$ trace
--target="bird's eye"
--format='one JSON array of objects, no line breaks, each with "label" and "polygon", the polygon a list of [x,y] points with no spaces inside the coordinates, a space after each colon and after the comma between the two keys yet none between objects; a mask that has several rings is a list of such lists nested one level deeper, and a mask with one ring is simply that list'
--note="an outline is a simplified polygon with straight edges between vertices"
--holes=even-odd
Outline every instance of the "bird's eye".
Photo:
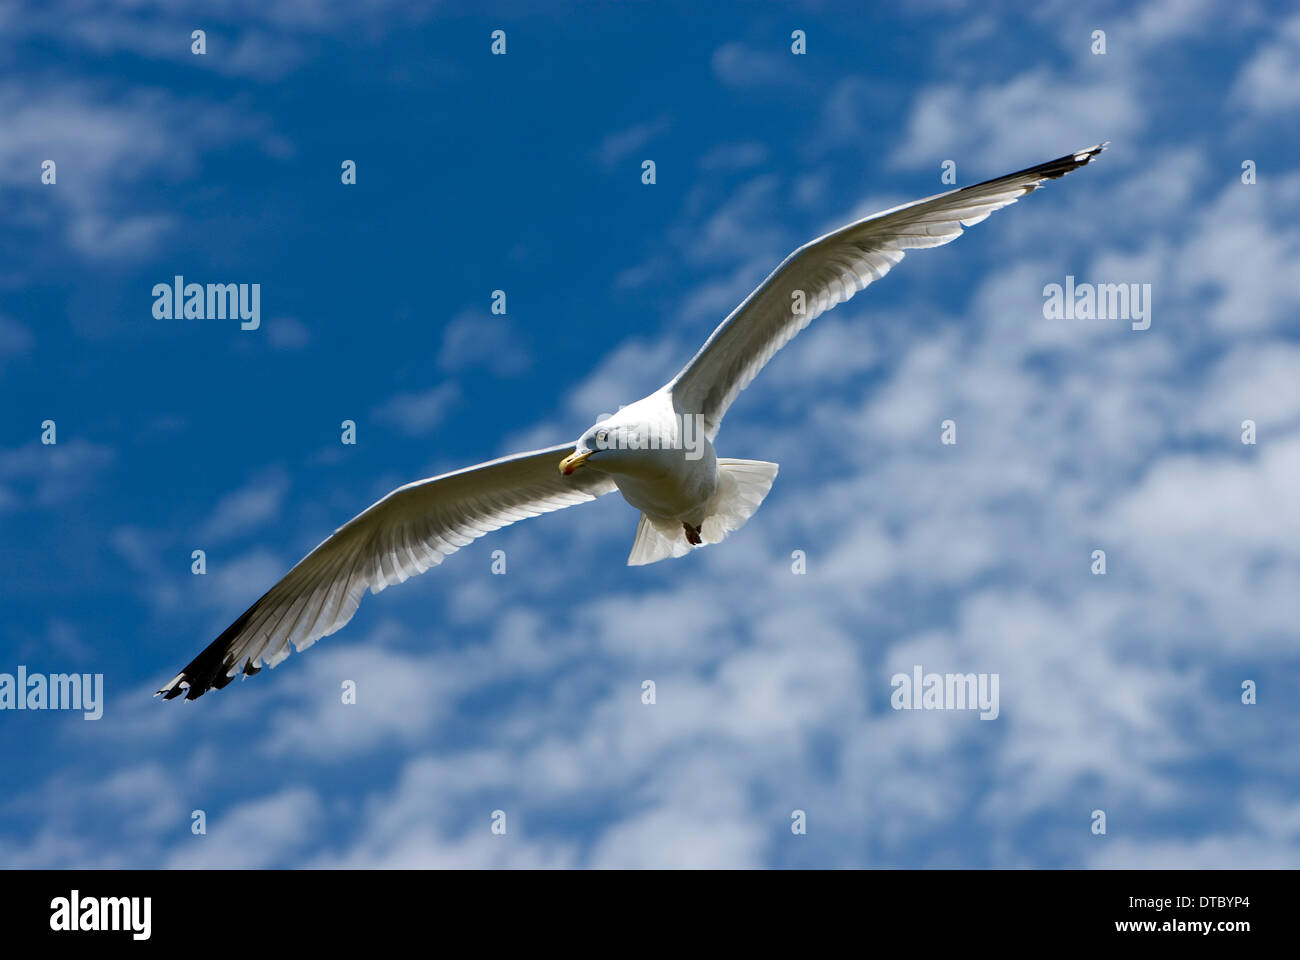
[{"label": "bird's eye", "polygon": [[608,430],[602,429],[595,434],[596,441],[600,444],[604,444],[608,438]]}]

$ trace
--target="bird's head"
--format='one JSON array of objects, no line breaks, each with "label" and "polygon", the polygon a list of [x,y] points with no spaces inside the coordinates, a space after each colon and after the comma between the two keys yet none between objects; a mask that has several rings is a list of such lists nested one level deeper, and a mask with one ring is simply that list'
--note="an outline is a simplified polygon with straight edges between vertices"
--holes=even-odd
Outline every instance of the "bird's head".
[{"label": "bird's head", "polygon": [[566,476],[587,465],[602,472],[621,473],[635,473],[649,450],[659,447],[652,441],[650,425],[642,422],[630,405],[611,417],[601,419],[580,437],[573,452],[559,462],[559,471]]}]

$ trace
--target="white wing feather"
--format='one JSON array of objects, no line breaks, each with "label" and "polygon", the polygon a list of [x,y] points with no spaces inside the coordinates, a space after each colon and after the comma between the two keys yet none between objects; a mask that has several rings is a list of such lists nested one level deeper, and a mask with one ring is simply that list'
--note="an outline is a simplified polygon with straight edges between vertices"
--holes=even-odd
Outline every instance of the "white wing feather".
[{"label": "white wing feather", "polygon": [[[693,359],[664,389],[670,391],[677,413],[704,414],[706,434],[712,441],[730,404],[781,347],[822,313],[847,300],[899,263],[908,249],[946,244],[999,208],[1011,204],[1048,179],[1054,179],[1086,164],[1106,147],[1104,143],[1013,174],[923,199],[859,220],[811,242],[795,251],[717,328]],[[804,310],[795,314],[795,291],[803,292]]]},{"label": "white wing feather", "polygon": [[158,693],[170,699],[183,693],[192,700],[211,688],[222,688],[241,670],[251,676],[265,663],[274,666],[289,655],[291,645],[299,651],[342,628],[354,614],[367,588],[374,594],[442,562],[445,557],[487,533],[517,521],[594,499],[615,489],[615,484],[605,475],[586,470],[567,477],[559,473],[558,462],[575,449],[572,443],[508,457],[399,487],[334,532],[298,564]]}]

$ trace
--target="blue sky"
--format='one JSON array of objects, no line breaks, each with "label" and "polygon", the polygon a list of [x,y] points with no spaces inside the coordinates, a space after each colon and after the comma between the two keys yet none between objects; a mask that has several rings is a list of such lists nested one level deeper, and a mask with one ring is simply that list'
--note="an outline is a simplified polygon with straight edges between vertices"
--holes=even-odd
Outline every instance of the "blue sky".
[{"label": "blue sky", "polygon": [[[0,711],[0,866],[730,866],[1300,866],[1300,710],[1295,703],[1300,444],[1300,226],[1300,19],[1291,7],[1201,2],[879,5],[605,4],[538,12],[532,5],[259,3],[0,3],[0,606],[0,671],[103,673],[104,715]],[[666,382],[724,316],[796,245],[854,218],[938,191],[946,159],[965,185],[1109,139],[1113,146],[1095,163],[997,214],[948,246],[919,252],[795,339],[735,403],[718,438],[720,454],[781,462],[777,485],[753,521],[723,544],[647,568],[624,567],[637,516],[617,496],[526,522],[479,541],[420,578],[366,600],[347,628],[263,675],[186,704],[150,695],[327,533],[397,484],[512,452],[575,439],[596,418]],[[1000,675],[1000,716],[891,710],[891,675],[924,669]],[[261,284],[261,324],[153,318],[153,284],[187,280]],[[1044,319],[1042,289],[1066,279],[1152,284],[1152,322]],[[957,445],[938,443],[943,419],[958,423]],[[206,550],[208,574],[191,575],[191,550]],[[207,30],[207,54],[190,53],[191,30]],[[342,420],[358,423],[358,444],[339,443]],[[507,31],[507,55],[489,53],[494,29]],[[791,54],[791,31],[806,31],[807,55]],[[790,833],[794,809],[807,811],[807,835]],[[1089,572],[1095,549],[1107,551],[1106,576]],[[42,161],[57,162],[57,184],[40,183]],[[357,184],[340,183],[342,161],[356,161]]]}]

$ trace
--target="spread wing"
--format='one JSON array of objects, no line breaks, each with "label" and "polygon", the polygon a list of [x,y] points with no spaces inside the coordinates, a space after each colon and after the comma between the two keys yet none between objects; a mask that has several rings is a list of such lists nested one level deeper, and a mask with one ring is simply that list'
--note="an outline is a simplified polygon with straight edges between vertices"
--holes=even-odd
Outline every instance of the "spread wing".
[{"label": "spread wing", "polygon": [[[859,220],[796,249],[714,332],[687,366],[667,385],[678,413],[704,414],[706,434],[712,441],[730,404],[781,347],[822,313],[847,300],[898,263],[908,249],[944,245],[998,209],[1033,191],[1046,180],[1058,178],[1084,165],[1106,148],[1104,143],[1016,173],[923,199]],[[803,310],[797,310],[796,292],[802,292]]]},{"label": "spread wing", "polygon": [[211,688],[222,688],[240,671],[251,676],[266,662],[273,667],[289,655],[291,642],[299,652],[349,622],[367,588],[374,594],[442,562],[445,557],[487,533],[517,521],[594,499],[616,488],[607,476],[589,470],[562,477],[557,463],[575,449],[571,444],[511,456],[399,487],[342,526],[303,559],[159,692],[167,700],[183,694],[193,700]]}]

